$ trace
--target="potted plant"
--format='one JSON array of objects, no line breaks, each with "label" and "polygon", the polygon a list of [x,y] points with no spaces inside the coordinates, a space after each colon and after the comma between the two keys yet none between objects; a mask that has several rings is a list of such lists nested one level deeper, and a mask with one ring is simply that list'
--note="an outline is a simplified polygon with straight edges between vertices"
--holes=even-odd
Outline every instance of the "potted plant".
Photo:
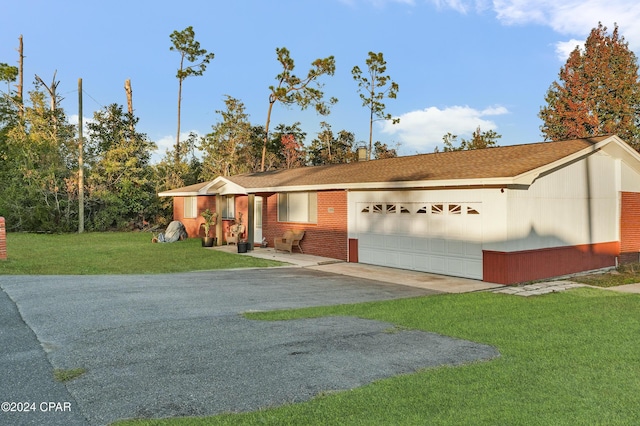
[{"label": "potted plant", "polygon": [[248,242],[244,239],[237,243],[237,252],[240,253],[246,253],[248,249]]},{"label": "potted plant", "polygon": [[202,247],[212,247],[216,242],[216,238],[210,236],[210,231],[211,227],[216,225],[218,213],[212,211],[208,208],[202,212],[201,215],[204,219],[204,223],[201,225],[204,229],[204,236],[202,239]]},{"label": "potted plant", "polygon": [[232,225],[231,230],[232,233],[238,237],[237,245],[238,253],[246,253],[248,248],[248,244],[247,240],[242,238],[242,234],[244,233],[244,227],[242,223],[243,221],[243,213],[239,211],[238,217],[235,221],[234,225]]}]

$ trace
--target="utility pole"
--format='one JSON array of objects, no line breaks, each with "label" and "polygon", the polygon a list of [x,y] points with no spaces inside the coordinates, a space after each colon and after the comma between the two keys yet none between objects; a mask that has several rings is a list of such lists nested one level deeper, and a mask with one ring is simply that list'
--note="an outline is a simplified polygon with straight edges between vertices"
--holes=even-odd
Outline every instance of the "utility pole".
[{"label": "utility pole", "polygon": [[83,98],[82,93],[82,78],[78,78],[78,98],[79,102],[78,131],[79,136],[78,139],[78,164],[79,168],[78,175],[78,185],[79,219],[78,232],[83,234],[84,230],[84,183],[83,160],[83,113],[82,102]]}]

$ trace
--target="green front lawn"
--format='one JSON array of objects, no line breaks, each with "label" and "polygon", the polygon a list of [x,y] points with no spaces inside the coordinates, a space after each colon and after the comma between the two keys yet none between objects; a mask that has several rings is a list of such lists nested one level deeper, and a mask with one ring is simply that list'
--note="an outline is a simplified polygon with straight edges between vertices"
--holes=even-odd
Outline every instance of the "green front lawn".
[{"label": "green front lawn", "polygon": [[6,261],[0,261],[0,275],[46,274],[51,275],[127,274],[151,274],[248,267],[264,267],[282,265],[277,262],[202,248],[200,239],[196,238],[174,243],[151,243],[152,234],[139,232],[123,233],[108,233],[58,234],[41,234],[7,233],[7,249],[8,257]]},{"label": "green front lawn", "polygon": [[198,419],[194,418],[126,421],[118,425],[284,425],[640,425],[640,296],[588,288],[527,298],[486,292],[457,295],[445,295],[352,305],[247,314],[250,319],[274,320],[333,315],[347,315],[392,322],[400,327],[419,329],[493,345],[501,352],[499,359],[457,367],[440,367],[382,380],[360,388],[317,396],[311,401],[242,414],[230,414]]},{"label": "green front lawn", "polygon": [[581,276],[578,276],[571,278],[572,281],[600,287],[610,287],[629,284],[640,283],[640,264],[636,263],[620,265],[617,269],[610,271]]}]

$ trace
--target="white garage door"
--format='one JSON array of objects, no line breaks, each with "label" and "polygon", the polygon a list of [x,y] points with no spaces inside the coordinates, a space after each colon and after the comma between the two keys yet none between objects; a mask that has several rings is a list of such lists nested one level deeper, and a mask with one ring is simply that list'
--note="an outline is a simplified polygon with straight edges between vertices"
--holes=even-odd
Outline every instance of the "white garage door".
[{"label": "white garage door", "polygon": [[433,202],[367,202],[357,204],[356,220],[359,262],[384,266],[478,279],[482,279],[482,203],[465,203]]}]

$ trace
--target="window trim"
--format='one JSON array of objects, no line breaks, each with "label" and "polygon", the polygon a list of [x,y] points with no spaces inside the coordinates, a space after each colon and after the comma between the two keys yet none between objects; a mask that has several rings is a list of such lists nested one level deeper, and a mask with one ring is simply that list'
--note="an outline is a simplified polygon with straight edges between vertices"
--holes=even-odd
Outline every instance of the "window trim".
[{"label": "window trim", "polygon": [[221,208],[222,212],[221,213],[222,219],[231,220],[235,219],[235,195],[226,195],[222,197],[222,204]]},{"label": "window trim", "polygon": [[198,217],[198,196],[185,196],[183,202],[183,215],[185,219],[194,219]]},{"label": "window trim", "polygon": [[[302,223],[317,224],[318,220],[318,208],[317,191],[306,191],[302,192],[285,192],[277,193],[277,221],[281,222]],[[306,220],[292,220],[290,213],[290,194],[307,194],[306,201],[306,213],[307,215]],[[286,217],[282,217],[284,214]]]}]

